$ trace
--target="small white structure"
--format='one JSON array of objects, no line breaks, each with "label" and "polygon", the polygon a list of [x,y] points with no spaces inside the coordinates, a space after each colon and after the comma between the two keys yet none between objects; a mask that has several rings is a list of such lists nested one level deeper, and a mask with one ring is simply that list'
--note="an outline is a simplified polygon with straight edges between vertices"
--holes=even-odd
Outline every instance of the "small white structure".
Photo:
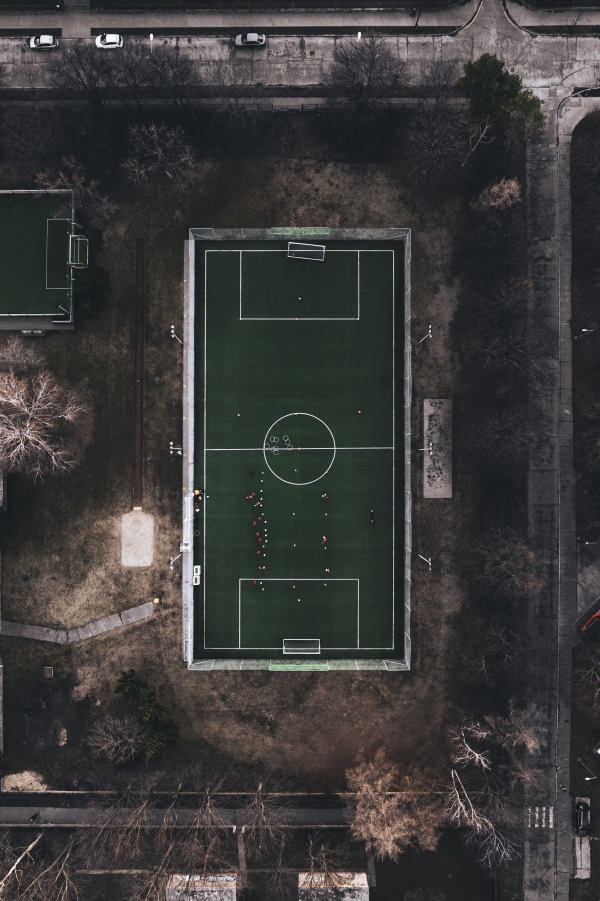
[{"label": "small white structure", "polygon": [[301,871],[298,875],[298,893],[299,901],[327,901],[331,899],[337,901],[369,901],[369,888],[366,874],[357,872],[341,872],[336,874],[335,886],[331,886],[331,877]]},{"label": "small white structure", "polygon": [[236,891],[237,877],[233,874],[216,874],[203,876],[185,875],[173,875],[169,877],[165,889],[166,901],[236,901]]}]

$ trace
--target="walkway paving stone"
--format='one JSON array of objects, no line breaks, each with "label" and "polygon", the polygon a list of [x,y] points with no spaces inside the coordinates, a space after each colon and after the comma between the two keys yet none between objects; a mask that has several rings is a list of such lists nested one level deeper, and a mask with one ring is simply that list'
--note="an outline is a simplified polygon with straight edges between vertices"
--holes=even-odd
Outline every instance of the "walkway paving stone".
[{"label": "walkway paving stone", "polygon": [[10,637],[17,637],[62,644],[72,644],[99,635],[114,631],[124,626],[139,622],[152,616],[154,608],[153,602],[146,602],[140,605],[128,609],[119,614],[114,614],[78,627],[67,630],[63,629],[55,629],[20,623],[15,623],[3,620],[1,624],[1,634]]}]

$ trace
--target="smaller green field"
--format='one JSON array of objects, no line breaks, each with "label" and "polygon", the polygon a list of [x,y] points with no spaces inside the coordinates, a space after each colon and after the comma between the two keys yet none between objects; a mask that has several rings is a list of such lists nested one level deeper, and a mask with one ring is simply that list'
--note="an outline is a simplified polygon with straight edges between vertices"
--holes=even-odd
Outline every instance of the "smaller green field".
[{"label": "smaller green field", "polygon": [[71,271],[69,263],[69,237],[72,230],[70,219],[64,219],[65,203],[69,195],[35,197],[29,194],[1,194],[0,199],[0,315],[31,315],[60,316],[71,311]]}]

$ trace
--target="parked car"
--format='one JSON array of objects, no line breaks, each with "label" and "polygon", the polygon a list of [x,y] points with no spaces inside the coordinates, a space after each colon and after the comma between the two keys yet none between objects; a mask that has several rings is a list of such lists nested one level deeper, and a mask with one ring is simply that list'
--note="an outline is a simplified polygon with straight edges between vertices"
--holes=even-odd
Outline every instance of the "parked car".
[{"label": "parked car", "polygon": [[574,811],[574,826],[576,834],[580,836],[589,836],[591,825],[590,811],[590,807],[588,803],[581,800],[576,803]]},{"label": "parked car", "polygon": [[95,41],[96,47],[103,49],[121,48],[123,45],[123,37],[118,34],[105,33],[97,36]]},{"label": "parked car", "polygon": [[600,609],[598,609],[585,621],[581,627],[582,634],[587,637],[592,637],[600,633]]},{"label": "parked car", "polygon": [[234,43],[236,47],[260,47],[266,45],[266,34],[252,33],[248,33],[238,34],[235,38]]},{"label": "parked car", "polygon": [[46,50],[58,48],[58,38],[52,35],[42,34],[31,37],[29,41],[29,47],[33,50]]}]

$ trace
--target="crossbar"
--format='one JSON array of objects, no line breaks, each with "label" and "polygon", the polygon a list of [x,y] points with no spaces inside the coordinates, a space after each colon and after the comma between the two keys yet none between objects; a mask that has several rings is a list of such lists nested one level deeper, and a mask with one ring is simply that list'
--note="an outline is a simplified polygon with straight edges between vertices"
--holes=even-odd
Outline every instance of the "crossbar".
[{"label": "crossbar", "polygon": [[288,257],[310,260],[324,261],[325,255],[325,245],[321,245],[296,242],[288,242]]},{"label": "crossbar", "polygon": [[321,654],[320,639],[283,639],[283,654]]}]

